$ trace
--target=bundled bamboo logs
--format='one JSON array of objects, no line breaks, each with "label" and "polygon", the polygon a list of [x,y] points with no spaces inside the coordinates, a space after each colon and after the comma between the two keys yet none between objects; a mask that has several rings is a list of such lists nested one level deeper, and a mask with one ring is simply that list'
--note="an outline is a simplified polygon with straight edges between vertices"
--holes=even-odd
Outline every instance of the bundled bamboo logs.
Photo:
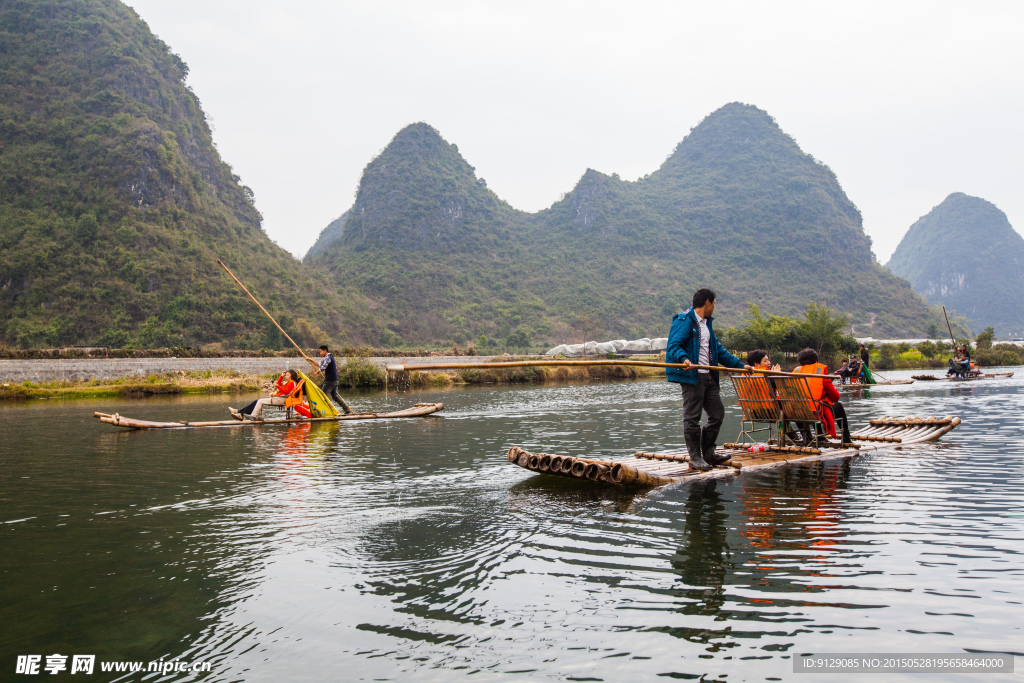
[{"label": "bundled bamboo logs", "polygon": [[641,451],[637,451],[634,457],[639,458],[662,460],[669,460],[679,462],[689,462],[689,456],[685,454],[673,454],[649,453]]},{"label": "bundled bamboo logs", "polygon": [[885,418],[869,420],[872,426],[891,426],[895,427],[922,426],[934,426],[947,425],[951,423],[953,419],[952,417],[936,418],[933,415],[926,418],[920,418],[916,417],[900,419],[885,417]]},{"label": "bundled bamboo logs", "polygon": [[532,454],[517,446],[513,446],[509,450],[507,456],[508,461],[526,469],[546,473],[577,478],[583,478],[595,481],[611,481],[607,478],[613,463],[592,459],[546,454]]},{"label": "bundled bamboo logs", "polygon": [[[540,453],[534,454],[514,445],[508,450],[507,461],[532,471],[594,481],[599,481],[627,486],[652,486],[664,484],[682,477],[701,473],[689,465],[689,458],[684,454],[660,454],[637,452],[632,460],[622,459],[610,461]],[[720,467],[740,469],[740,464],[728,462]],[[645,462],[654,460],[658,463]]]},{"label": "bundled bamboo logs", "polygon": [[727,443],[723,446],[732,452],[733,460],[710,470],[701,470],[691,467],[688,455],[683,451],[657,453],[637,451],[631,456],[606,460],[544,454],[532,454],[518,447],[509,448],[508,460],[526,469],[585,480],[605,482],[625,486],[649,487],[699,478],[728,476],[730,470],[734,472],[782,466],[792,462],[815,460],[828,457],[842,457],[889,448],[902,448],[901,444],[918,444],[936,440],[962,423],[959,417],[936,418],[930,417],[900,419],[885,417],[851,436],[860,444],[821,442],[817,447],[758,444],[763,450],[747,451],[752,444]]},{"label": "bundled bamboo logs", "polygon": [[898,437],[879,436],[863,435],[851,435],[851,438],[855,440],[881,442],[898,443],[902,443],[902,438]]},{"label": "bundled bamboo logs", "polygon": [[[782,446],[781,445],[764,445],[765,452],[786,453],[814,455],[820,454],[821,450],[817,448],[794,446]],[[751,446],[756,445],[760,446],[761,444],[724,443],[722,447],[732,450],[738,450],[747,451]]]},{"label": "bundled bamboo logs", "polygon": [[[634,458],[643,459],[656,460],[688,463],[690,459],[687,454],[675,453],[651,453],[640,451],[634,453]],[[740,464],[727,461],[720,466],[738,469],[742,468]]]},{"label": "bundled bamboo logs", "polygon": [[615,463],[612,467],[609,473],[611,482],[626,486],[655,486],[673,482],[676,478],[665,474],[650,472],[636,468],[625,463]]}]

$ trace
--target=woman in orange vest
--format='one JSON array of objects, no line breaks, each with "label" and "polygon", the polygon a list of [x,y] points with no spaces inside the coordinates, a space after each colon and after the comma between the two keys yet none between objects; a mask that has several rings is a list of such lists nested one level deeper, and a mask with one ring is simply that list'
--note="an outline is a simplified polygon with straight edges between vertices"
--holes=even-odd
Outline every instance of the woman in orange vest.
[{"label": "woman in orange vest", "polygon": [[[780,365],[776,364],[772,366],[766,350],[758,349],[748,353],[746,359],[746,364],[753,368],[753,374],[764,376],[763,370],[780,371]],[[751,405],[756,410],[776,410],[777,406],[776,397],[777,390],[773,381],[770,376],[766,378],[767,387],[767,391],[761,390],[762,396],[761,400],[754,399]]]},{"label": "woman in orange vest", "polygon": [[748,353],[746,361],[748,365],[754,368],[755,373],[765,370],[780,371],[781,367],[778,363],[772,366],[766,350],[758,349]]},{"label": "woman in orange vest", "polygon": [[[848,423],[844,407],[839,401],[839,394],[833,384],[826,366],[818,362],[819,358],[816,350],[810,348],[806,348],[798,354],[797,361],[801,364],[792,371],[816,376],[807,380],[812,396],[818,403],[818,417],[826,432],[834,438],[837,436],[836,427],[836,419],[841,420],[843,443],[852,443]],[[802,426],[805,443],[811,440],[809,425]]]},{"label": "woman in orange vest", "polygon": [[300,381],[298,374],[295,370],[289,370],[280,375],[275,383],[278,392],[271,397],[261,398],[251,403],[239,411],[232,408],[228,409],[236,420],[261,420],[262,410],[265,405],[283,406],[287,409],[295,408],[296,412],[306,417],[310,415],[303,396],[303,387],[304,381]]}]

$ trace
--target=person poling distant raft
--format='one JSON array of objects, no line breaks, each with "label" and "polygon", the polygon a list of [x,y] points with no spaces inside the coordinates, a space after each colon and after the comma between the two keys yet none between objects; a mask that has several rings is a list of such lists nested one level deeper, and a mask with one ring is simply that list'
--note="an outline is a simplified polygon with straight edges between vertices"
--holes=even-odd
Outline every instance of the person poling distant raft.
[{"label": "person poling distant raft", "polygon": [[[346,415],[353,415],[353,410],[337,393],[338,380],[336,363],[326,345],[320,346],[322,360],[319,364],[307,356],[299,346],[260,303],[227,267],[223,262],[218,260],[217,262],[260,309],[289,342],[299,351],[303,358],[316,369],[316,373],[324,375],[324,391],[329,391],[336,399]],[[327,376],[327,372],[333,372],[333,379]]]},{"label": "person poling distant raft", "polygon": [[322,359],[319,365],[319,371],[324,375],[324,381],[320,388],[324,393],[329,395],[334,399],[337,404],[341,406],[345,414],[352,414],[353,412],[347,402],[339,395],[338,390],[339,381],[336,360],[330,352],[327,345],[321,345],[319,349]]},{"label": "person poling distant raft", "polygon": [[[752,367],[745,364],[727,350],[718,340],[713,329],[713,314],[715,306],[715,292],[702,287],[693,295],[692,307],[674,316],[666,348],[666,363],[682,364],[682,368],[666,368],[667,381],[680,384],[683,401],[683,432],[691,467],[700,470],[707,470],[725,463],[731,456],[716,453],[717,438],[724,419],[725,410],[721,399],[718,370],[697,369],[692,366],[721,366],[752,371]],[[702,411],[707,413],[707,421],[702,430],[700,423]]]}]

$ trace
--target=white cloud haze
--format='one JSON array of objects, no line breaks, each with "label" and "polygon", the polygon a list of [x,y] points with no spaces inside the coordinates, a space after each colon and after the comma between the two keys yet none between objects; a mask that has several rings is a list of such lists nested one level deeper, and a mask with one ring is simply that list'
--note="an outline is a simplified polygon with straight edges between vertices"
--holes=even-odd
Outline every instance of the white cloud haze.
[{"label": "white cloud haze", "polygon": [[956,190],[984,198],[1001,208],[1020,232],[1024,226],[1024,199],[1019,192],[1024,168],[1024,92],[1022,88],[1024,4],[1012,2],[791,3],[569,2],[268,2],[264,0],[128,0],[152,30],[191,66],[190,83],[212,123],[219,152],[254,193],[269,236],[300,257],[327,223],[350,207],[363,168],[405,124],[425,120],[453,143],[500,197],[529,212],[545,208],[573,187],[588,166],[630,180],[654,171],[700,119],[729,101],[742,101],[765,109],[807,151],[831,167],[862,215],[879,261],[886,262],[909,225]]}]

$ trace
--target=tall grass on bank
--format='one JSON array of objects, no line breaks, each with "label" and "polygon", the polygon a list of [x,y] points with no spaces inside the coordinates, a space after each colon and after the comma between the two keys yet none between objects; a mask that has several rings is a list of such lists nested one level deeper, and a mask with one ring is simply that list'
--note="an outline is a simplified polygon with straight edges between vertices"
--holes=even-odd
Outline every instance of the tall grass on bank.
[{"label": "tall grass on bank", "polygon": [[133,397],[195,393],[250,392],[268,388],[275,375],[242,374],[234,370],[196,370],[156,374],[144,378],[135,376],[118,378],[34,383],[29,381],[0,384],[0,400],[15,400],[37,398],[81,398],[110,396]]},{"label": "tall grass on bank", "polygon": [[351,388],[383,388],[387,386],[397,388],[424,388],[482,384],[516,384],[595,380],[600,381],[624,380],[665,375],[663,369],[631,366],[551,367],[525,367],[476,369],[472,368],[437,371],[416,371],[411,369],[405,373],[389,374],[372,362],[362,359],[350,359],[339,367],[339,385]]}]

